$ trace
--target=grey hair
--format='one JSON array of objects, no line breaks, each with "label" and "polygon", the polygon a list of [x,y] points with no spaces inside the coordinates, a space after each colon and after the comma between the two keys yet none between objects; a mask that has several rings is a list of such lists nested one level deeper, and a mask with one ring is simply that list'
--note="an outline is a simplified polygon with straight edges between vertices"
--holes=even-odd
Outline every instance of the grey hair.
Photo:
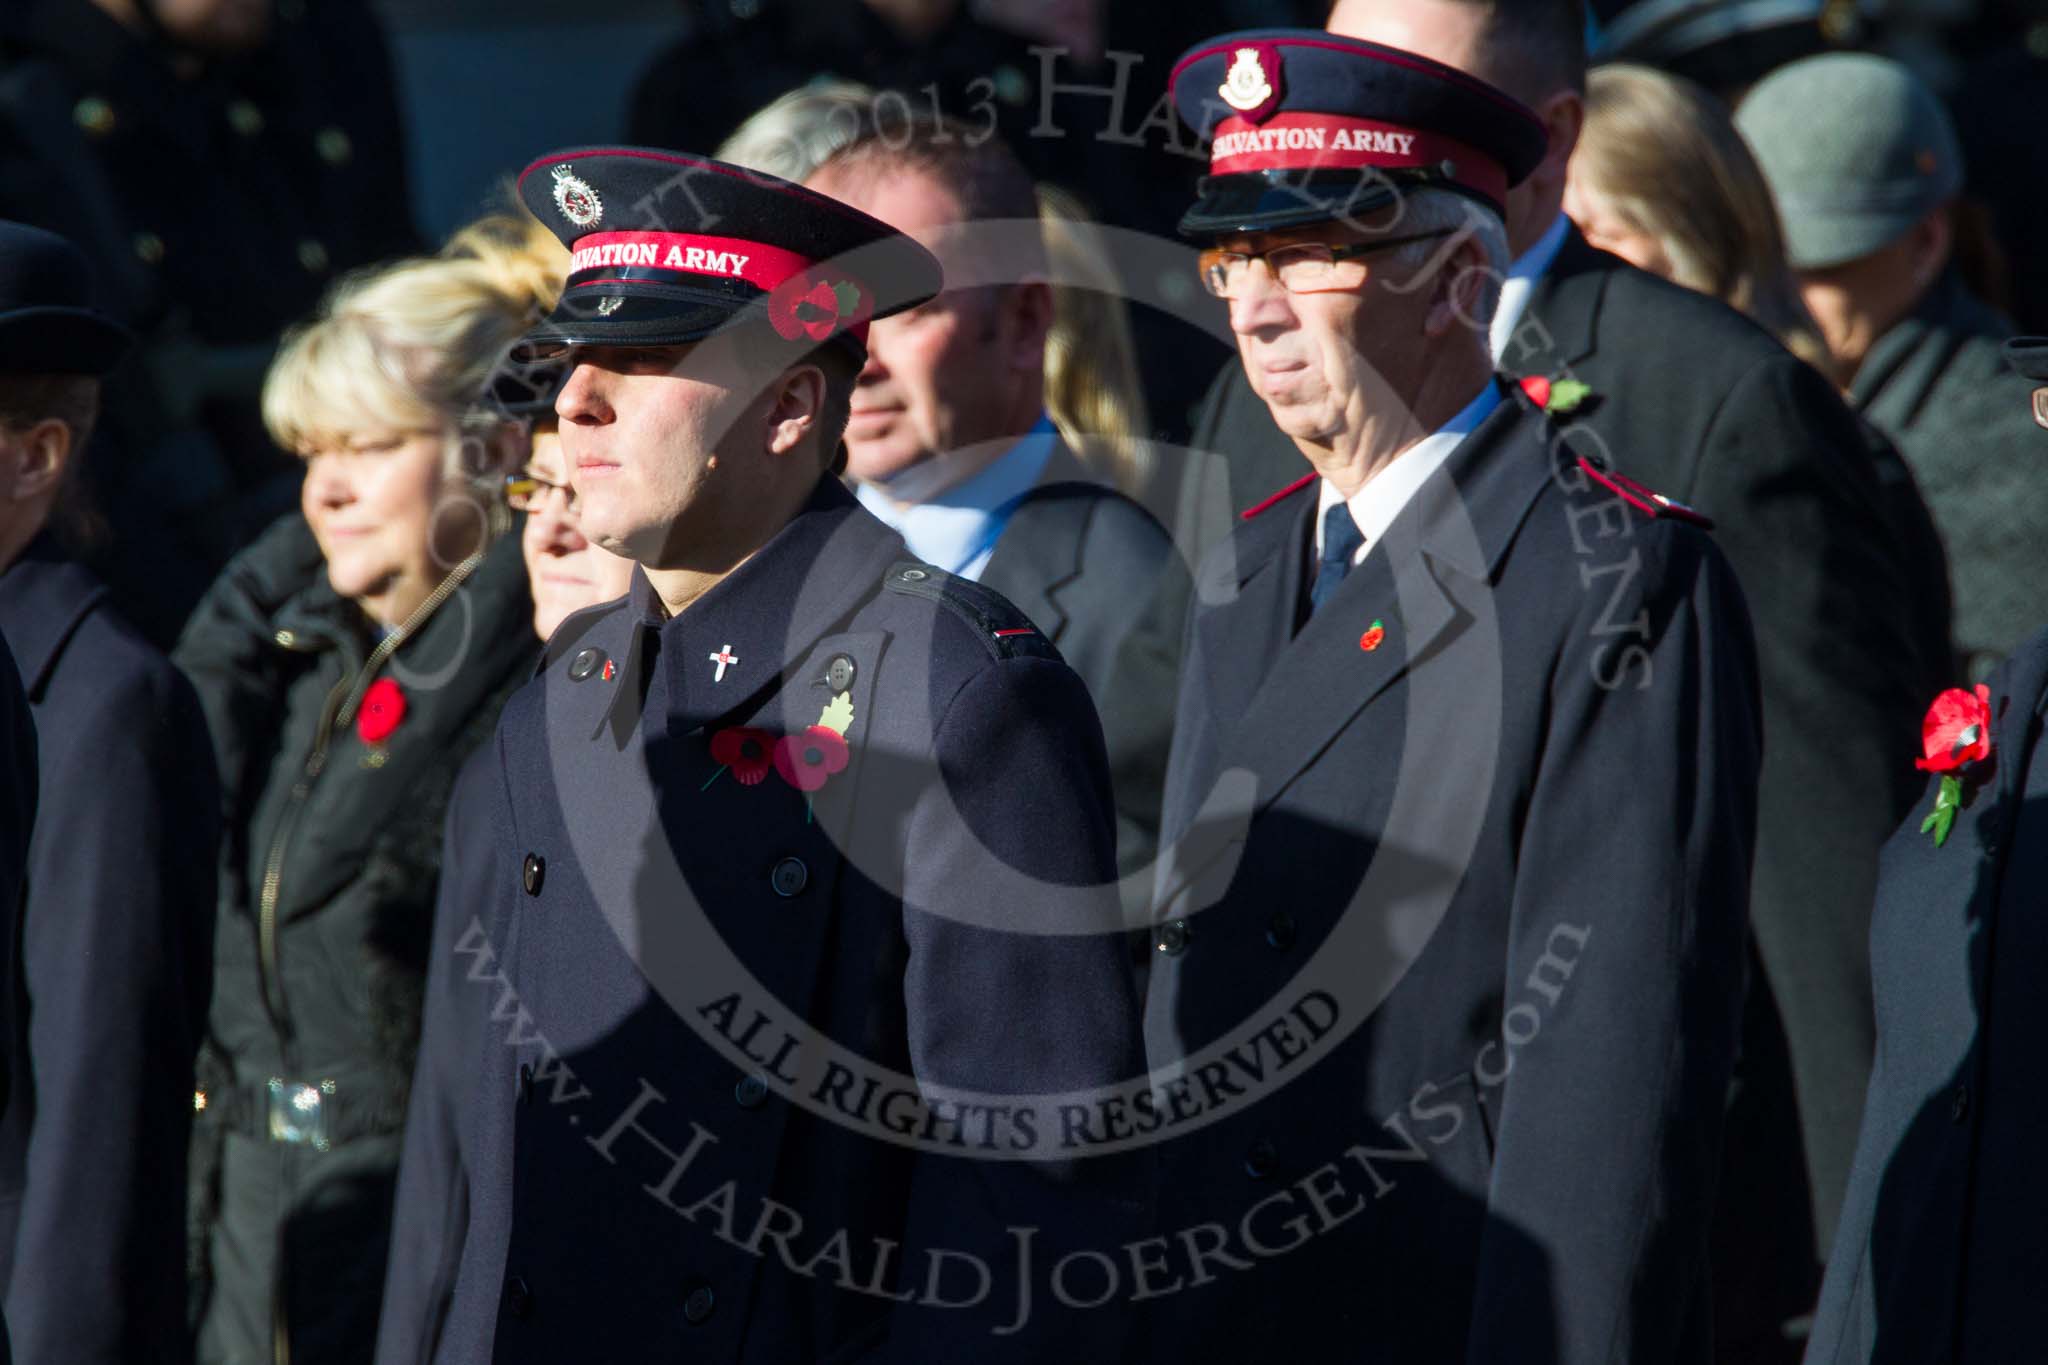
[{"label": "grey hair", "polygon": [[1448,235],[1402,245],[1390,253],[1390,267],[1403,272],[1423,271],[1447,262],[1452,247],[1465,236],[1479,245],[1485,260],[1479,295],[1467,320],[1482,331],[1491,323],[1511,261],[1504,223],[1498,211],[1459,192],[1435,187],[1408,191],[1395,220],[1379,225],[1378,230],[1398,236],[1442,231]]},{"label": "grey hair", "polygon": [[749,116],[713,153],[720,160],[800,184],[835,154],[856,141],[872,128],[877,91],[866,85],[846,80],[822,79],[788,91]]}]

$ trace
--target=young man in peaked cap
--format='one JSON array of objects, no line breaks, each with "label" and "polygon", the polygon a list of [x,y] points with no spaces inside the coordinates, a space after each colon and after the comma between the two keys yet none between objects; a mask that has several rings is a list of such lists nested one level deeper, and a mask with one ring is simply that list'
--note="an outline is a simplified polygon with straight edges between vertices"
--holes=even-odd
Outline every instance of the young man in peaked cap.
[{"label": "young man in peaked cap", "polygon": [[626,600],[569,617],[459,789],[451,815],[435,965],[379,1353],[387,1361],[642,1359],[789,1361],[876,1349],[897,1360],[1114,1351],[1115,1318],[1066,1311],[1047,1297],[1036,1252],[1116,1240],[1137,1206],[1033,1098],[1123,1081],[1142,1067],[1138,1016],[1115,910],[1112,813],[1100,730],[1081,682],[1023,616],[997,595],[920,563],[832,477],[867,322],[938,292],[937,264],[912,241],[845,205],[778,180],[682,153],[601,148],[545,156],[522,175],[523,200],[574,252],[564,302],[531,340],[571,366],[556,406],[585,536],[639,565]]},{"label": "young man in peaked cap", "polygon": [[1212,139],[1213,160],[1182,230],[1204,243],[1203,282],[1224,301],[1250,381],[1309,467],[1299,479],[1245,510],[1233,537],[1205,562],[1192,611],[1169,777],[1146,1037],[1152,1066],[1183,1071],[1161,1138],[1160,1228],[1177,1235],[1173,1265],[1182,1289],[1150,1323],[1154,1359],[1705,1360],[1707,1215],[1736,1034],[1759,746],[1756,663],[1741,593],[1697,512],[1582,459],[1564,427],[1572,393],[1497,379],[1488,353],[1489,273],[1504,264],[1503,197],[1543,157],[1544,133],[1530,112],[1485,83],[1405,51],[1316,32],[1258,31],[1216,38],[1181,59],[1172,88],[1181,118]]}]

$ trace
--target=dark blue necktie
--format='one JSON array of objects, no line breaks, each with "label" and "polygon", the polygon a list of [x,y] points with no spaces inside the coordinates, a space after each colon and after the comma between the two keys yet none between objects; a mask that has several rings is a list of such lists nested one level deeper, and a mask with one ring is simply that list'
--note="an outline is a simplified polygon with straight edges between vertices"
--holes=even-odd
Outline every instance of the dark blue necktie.
[{"label": "dark blue necktie", "polygon": [[1347,503],[1340,501],[1330,507],[1324,515],[1322,547],[1317,573],[1309,591],[1311,616],[1334,594],[1351,568],[1355,554],[1364,543],[1364,537],[1353,518]]}]

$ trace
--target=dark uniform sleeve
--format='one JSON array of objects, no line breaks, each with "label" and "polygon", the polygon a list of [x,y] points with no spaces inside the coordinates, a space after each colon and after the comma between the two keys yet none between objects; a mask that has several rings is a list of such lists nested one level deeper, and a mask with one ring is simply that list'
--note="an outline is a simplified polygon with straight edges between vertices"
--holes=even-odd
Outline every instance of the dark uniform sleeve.
[{"label": "dark uniform sleeve", "polygon": [[1887,512],[1858,428],[1817,372],[1787,355],[1760,361],[1728,394],[1710,430],[1698,487],[1681,496],[1716,517],[1716,540],[1742,574],[1758,640],[1769,742],[1764,762],[1753,886],[1755,935],[1790,1045],[1820,1238],[1831,1235],[1851,1157],[1874,1040],[1867,947],[1879,849],[1918,791],[1912,770],[1895,755],[1914,752],[1921,707],[1929,687],[1923,660],[1945,650],[1946,622],[1916,620],[1926,586],[1905,583],[1899,531]]},{"label": "dark uniform sleeve", "polygon": [[[1100,729],[1082,682],[1055,657],[1010,658],[980,672],[952,699],[937,728],[937,753],[946,793],[922,802],[912,818],[904,915],[910,950],[905,987],[912,1064],[920,1081],[1021,1095],[1106,1085],[1138,1075],[1144,1068],[1139,1010],[1121,934],[1115,892],[1114,821]],[[993,1335],[1017,1314],[1017,1245],[1008,1228],[1035,1228],[1047,1247],[1116,1246],[1136,1235],[1141,1213],[1132,1161],[1099,1158],[1073,1161],[927,1159],[916,1168],[906,1234],[910,1265],[927,1249],[970,1250],[994,1267],[997,1290],[981,1312],[904,1306],[891,1327],[889,1359],[1042,1360],[1047,1349],[1077,1350],[1076,1358],[1114,1359],[1116,1317],[1104,1312],[1062,1316],[1050,1302],[1022,1331]],[[1100,932],[1058,935],[971,928],[939,912],[973,898],[985,903],[990,856],[1066,895],[1081,887],[1097,900]],[[1036,905],[1008,905],[1021,929],[1034,923]],[[1045,1137],[1058,1118],[1042,1112],[1033,1117]]]},{"label": "dark uniform sleeve", "polygon": [[[1503,1040],[1481,1050],[1475,1070],[1482,1085],[1500,1084],[1487,1235],[1479,1265],[1467,1358],[1475,1364],[1539,1357],[1561,1363],[1676,1360],[1688,1311],[1703,1307],[1707,1224],[1742,997],[1747,892],[1760,744],[1754,649],[1739,589],[1724,560],[1700,534],[1662,522],[1642,528],[1642,568],[1626,600],[1611,601],[1605,587],[1589,592],[1558,662],[1545,737],[1518,849]],[[1521,1273],[1526,1236],[1546,1254],[1550,1283]],[[1601,621],[1632,620],[1645,611],[1647,633],[1600,634]],[[1555,1321],[1556,1351],[1525,1337],[1533,1325]]]},{"label": "dark uniform sleeve", "polygon": [[15,1346],[27,1361],[123,1362],[183,1338],[186,1140],[192,1119],[192,1073],[209,997],[218,819],[213,765],[197,700],[185,678],[161,664],[91,698],[91,713],[69,712],[63,746],[48,755],[69,770],[46,773],[51,792],[31,871],[33,910],[22,931],[20,977],[27,993],[26,1049],[35,1098],[7,1303]]},{"label": "dark uniform sleeve", "polygon": [[422,1011],[421,1040],[408,1104],[376,1358],[380,1365],[422,1365],[431,1360],[454,1286],[469,1225],[469,1175],[462,1134],[492,1001],[483,987],[467,981],[468,968],[492,941],[487,890],[481,885],[479,869],[488,863],[494,786],[502,780],[494,740],[480,747],[462,767],[445,820],[442,869]]}]

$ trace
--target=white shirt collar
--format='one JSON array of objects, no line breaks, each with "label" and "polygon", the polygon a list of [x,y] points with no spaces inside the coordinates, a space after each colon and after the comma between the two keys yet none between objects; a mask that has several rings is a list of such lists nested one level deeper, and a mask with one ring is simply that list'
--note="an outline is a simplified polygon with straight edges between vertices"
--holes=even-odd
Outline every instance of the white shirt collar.
[{"label": "white shirt collar", "polygon": [[1059,440],[1049,416],[1042,414],[1036,424],[1008,450],[972,477],[912,504],[898,504],[872,484],[861,483],[856,496],[871,513],[897,531],[915,557],[961,577],[976,579],[986,566],[1014,504],[1038,482]]},{"label": "white shirt collar", "polygon": [[1564,242],[1570,226],[1568,218],[1561,212],[1544,234],[1512,262],[1501,289],[1499,301],[1490,326],[1489,335],[1490,348],[1497,364],[1502,357],[1527,305],[1535,283],[1552,265]]},{"label": "white shirt collar", "polygon": [[[1406,449],[1347,500],[1351,515],[1365,540],[1353,555],[1352,564],[1359,564],[1404,507],[1461,442],[1486,419],[1501,400],[1499,385],[1490,378],[1478,394],[1443,426]],[[1327,479],[1319,481],[1319,504],[1313,527],[1315,559],[1321,560],[1324,520],[1330,508],[1344,500],[1338,489]]]}]

